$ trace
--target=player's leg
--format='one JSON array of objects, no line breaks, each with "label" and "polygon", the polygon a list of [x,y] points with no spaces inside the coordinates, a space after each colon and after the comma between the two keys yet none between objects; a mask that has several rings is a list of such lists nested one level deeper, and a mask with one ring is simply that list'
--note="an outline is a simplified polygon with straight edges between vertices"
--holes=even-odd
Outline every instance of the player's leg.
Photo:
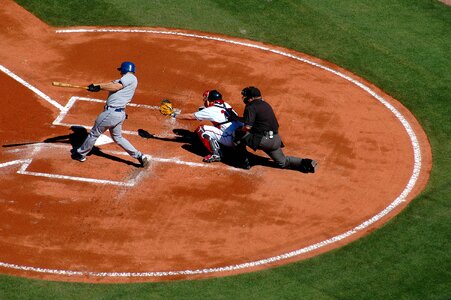
[{"label": "player's leg", "polygon": [[277,134],[276,134],[271,137],[268,136],[264,136],[261,141],[259,147],[259,149],[263,150],[280,168],[288,168],[290,163],[289,161],[283,152],[281,148],[281,140],[279,135]]},{"label": "player's leg", "polygon": [[314,160],[302,158],[291,156],[285,156],[281,148],[281,140],[278,134],[270,138],[265,136],[262,140],[259,148],[263,150],[275,163],[281,168],[296,170],[303,172],[307,172],[314,173],[317,164]]},{"label": "player's leg", "polygon": [[112,138],[115,143],[116,143],[125,150],[128,154],[134,158],[138,159],[142,154],[142,153],[135,148],[127,139],[122,136],[122,126],[123,122],[125,119],[125,113],[121,112],[123,113],[116,113],[114,117],[116,121],[117,121],[115,125],[110,127],[109,130]]},{"label": "player's leg", "polygon": [[252,167],[248,158],[248,154],[246,145],[243,141],[235,146],[235,167],[248,170]]},{"label": "player's leg", "polygon": [[125,119],[125,114],[124,112],[121,118],[119,123],[109,128],[110,133],[113,140],[116,143],[126,151],[129,155],[138,160],[142,168],[149,164],[148,158],[135,148],[127,139],[122,136],[122,126],[123,122]]},{"label": "player's leg", "polygon": [[83,143],[78,149],[74,150],[72,158],[80,161],[84,161],[87,154],[91,151],[94,146],[96,141],[102,133],[103,133],[107,130],[110,116],[110,112],[107,111],[103,112],[97,117],[93,127]]},{"label": "player's leg", "polygon": [[222,155],[219,143],[217,142],[222,134],[221,130],[217,128],[212,126],[202,125],[197,128],[196,131],[197,134],[202,143],[205,147],[210,153],[210,154],[204,157],[203,162],[212,162],[221,161],[221,155]]}]

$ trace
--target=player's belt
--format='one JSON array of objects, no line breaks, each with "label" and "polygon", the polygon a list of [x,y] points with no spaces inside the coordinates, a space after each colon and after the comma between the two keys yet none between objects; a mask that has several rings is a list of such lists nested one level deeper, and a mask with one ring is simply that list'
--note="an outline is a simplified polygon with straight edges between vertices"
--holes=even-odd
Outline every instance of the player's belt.
[{"label": "player's belt", "polygon": [[272,139],[274,136],[274,135],[278,134],[277,132],[269,131],[264,131],[263,135],[268,138]]},{"label": "player's belt", "polygon": [[106,105],[105,108],[105,110],[112,109],[117,112],[120,112],[125,110],[125,107],[114,107]]}]

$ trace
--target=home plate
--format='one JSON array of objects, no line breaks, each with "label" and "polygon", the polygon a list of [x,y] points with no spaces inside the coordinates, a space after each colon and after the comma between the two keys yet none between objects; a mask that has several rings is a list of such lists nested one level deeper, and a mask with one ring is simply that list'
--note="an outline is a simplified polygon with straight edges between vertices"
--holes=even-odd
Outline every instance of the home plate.
[{"label": "home plate", "polygon": [[113,142],[112,138],[110,138],[110,137],[103,134],[102,135],[101,134],[97,140],[96,139],[95,146],[98,146],[108,144]]}]

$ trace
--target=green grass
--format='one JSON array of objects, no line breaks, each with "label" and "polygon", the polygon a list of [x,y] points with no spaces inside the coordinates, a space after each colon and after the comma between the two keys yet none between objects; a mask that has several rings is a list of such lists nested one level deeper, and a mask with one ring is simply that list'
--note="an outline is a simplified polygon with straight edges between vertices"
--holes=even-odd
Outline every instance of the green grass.
[{"label": "green grass", "polygon": [[290,48],[325,59],[348,69],[375,84],[400,101],[414,113],[428,134],[433,150],[434,166],[427,189],[397,217],[370,235],[342,248],[312,259],[256,273],[208,280],[116,285],[102,285],[47,282],[0,275],[0,299],[165,299],[182,298],[205,299],[451,299],[451,230],[450,225],[451,165],[450,161],[451,135],[451,8],[433,0],[288,0],[206,1],[86,0],[18,0],[19,3],[53,26],[92,25],[153,26],[192,29],[257,40]]}]

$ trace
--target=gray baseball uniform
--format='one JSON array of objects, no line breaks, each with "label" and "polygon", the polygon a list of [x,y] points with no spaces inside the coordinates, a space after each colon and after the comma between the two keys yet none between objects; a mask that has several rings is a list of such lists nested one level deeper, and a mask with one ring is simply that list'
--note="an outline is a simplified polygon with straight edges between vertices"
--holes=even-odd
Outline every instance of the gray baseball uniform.
[{"label": "gray baseball uniform", "polygon": [[77,149],[77,152],[84,157],[91,151],[100,135],[109,130],[113,140],[120,146],[131,156],[137,159],[143,155],[126,139],[122,135],[122,124],[126,118],[125,107],[133,98],[138,82],[137,77],[131,72],[124,74],[120,79],[113,81],[116,83],[121,83],[124,87],[116,92],[110,92],[106,102],[104,111],[98,116],[92,129],[81,147]]}]

